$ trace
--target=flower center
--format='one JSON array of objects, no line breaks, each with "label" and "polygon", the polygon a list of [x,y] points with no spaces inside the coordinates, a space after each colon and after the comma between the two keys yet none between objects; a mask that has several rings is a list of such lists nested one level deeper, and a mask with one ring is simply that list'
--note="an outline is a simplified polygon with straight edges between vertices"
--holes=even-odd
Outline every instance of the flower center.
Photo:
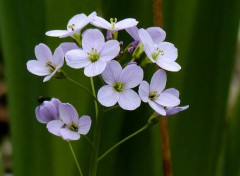
[{"label": "flower center", "polygon": [[92,52],[88,53],[89,59],[92,63],[97,61],[99,58],[100,57],[99,54],[96,49],[92,48]]},{"label": "flower center", "polygon": [[50,70],[48,71],[53,72],[54,71],[56,67],[54,66],[52,62],[48,61],[46,64],[46,67]]},{"label": "flower center", "polygon": [[75,25],[76,24],[72,24],[67,27],[72,30],[73,31],[74,31]]},{"label": "flower center", "polygon": [[124,89],[124,84],[120,82],[116,82],[113,84],[113,88],[118,92],[122,92]]},{"label": "flower center", "polygon": [[68,128],[72,131],[73,131],[77,132],[78,130],[78,125],[74,123],[67,125]]},{"label": "flower center", "polygon": [[110,27],[111,30],[115,29],[115,25],[117,22],[117,18],[112,18],[110,19],[111,25],[111,29]]},{"label": "flower center", "polygon": [[152,57],[155,61],[157,59],[160,54],[161,56],[164,55],[164,51],[159,49],[158,47],[155,53],[154,51],[153,55],[152,53]]},{"label": "flower center", "polygon": [[156,100],[159,96],[158,92],[156,91],[152,92],[150,92],[149,95],[149,99],[152,101]]}]

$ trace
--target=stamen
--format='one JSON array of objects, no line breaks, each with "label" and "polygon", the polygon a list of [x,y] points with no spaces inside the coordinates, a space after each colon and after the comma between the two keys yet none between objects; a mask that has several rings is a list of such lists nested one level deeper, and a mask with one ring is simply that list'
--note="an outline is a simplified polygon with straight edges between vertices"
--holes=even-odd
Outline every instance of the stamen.
[{"label": "stamen", "polygon": [[158,92],[156,91],[152,92],[150,92],[149,95],[149,99],[153,101],[157,99],[159,96]]},{"label": "stamen", "polygon": [[72,24],[67,27],[69,28],[73,31],[74,31],[75,25],[76,24]]},{"label": "stamen", "polygon": [[113,88],[118,92],[122,92],[124,89],[124,84],[120,82],[116,82],[113,84]]},{"label": "stamen", "polygon": [[110,27],[111,30],[115,29],[115,25],[117,22],[117,18],[112,18],[110,19],[111,25],[111,29]]},{"label": "stamen", "polygon": [[88,53],[89,59],[92,63],[97,61],[100,57],[99,54],[96,49],[92,48],[92,52]]}]

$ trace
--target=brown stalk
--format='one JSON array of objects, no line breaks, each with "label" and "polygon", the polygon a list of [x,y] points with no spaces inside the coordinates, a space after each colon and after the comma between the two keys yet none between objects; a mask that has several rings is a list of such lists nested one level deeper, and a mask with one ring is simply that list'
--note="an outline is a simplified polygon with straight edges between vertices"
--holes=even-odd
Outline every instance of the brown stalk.
[{"label": "brown stalk", "polygon": [[[162,163],[163,171],[163,176],[172,176],[171,161],[171,154],[169,137],[168,118],[166,118],[160,117],[159,125],[160,129],[161,143]],[[153,0],[153,9],[154,21],[154,25],[157,26],[163,27],[163,21],[162,0]]]}]

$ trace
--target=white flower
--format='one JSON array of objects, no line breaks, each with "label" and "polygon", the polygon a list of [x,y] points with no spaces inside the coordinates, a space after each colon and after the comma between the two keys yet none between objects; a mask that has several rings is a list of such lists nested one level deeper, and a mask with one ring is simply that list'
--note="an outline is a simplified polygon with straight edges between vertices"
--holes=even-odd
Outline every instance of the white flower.
[{"label": "white flower", "polygon": [[104,19],[98,16],[95,16],[92,21],[91,24],[97,27],[104,28],[102,29],[107,29],[109,31],[113,31],[113,32],[129,28],[137,25],[138,23],[139,22],[134,19],[132,18],[129,18],[122,20],[118,22],[116,18],[115,19],[111,18],[110,21],[112,23],[110,23]]},{"label": "white flower", "polygon": [[179,98],[173,95],[168,92],[163,91],[166,85],[166,80],[167,80],[165,71],[160,69],[161,70],[156,71],[152,77],[150,84],[150,85],[145,81],[142,82],[139,87],[139,95],[142,100],[142,101],[147,103],[158,113],[164,116],[166,115],[166,111],[165,111],[164,107],[173,107],[179,105],[180,101]]},{"label": "white flower", "polygon": [[83,28],[92,21],[95,16],[96,16],[96,12],[92,12],[89,16],[87,16],[84,14],[79,14],[72,17],[69,21],[67,25],[67,30],[53,30],[46,32],[46,34],[47,36],[63,38],[70,36],[72,36],[77,33],[78,35],[82,28]]},{"label": "white flower", "polygon": [[54,76],[57,71],[63,66],[64,60],[64,55],[61,47],[56,48],[56,49],[53,55],[52,54],[52,53],[48,46],[42,43],[41,43],[35,47],[35,53],[37,60],[31,60],[27,62],[27,67],[28,71],[36,75],[41,76],[46,76],[43,81],[44,82],[48,81],[52,76]]},{"label": "white flower", "polygon": [[65,140],[78,140],[80,137],[80,135],[86,135],[90,129],[91,125],[91,121],[90,117],[85,115],[80,118],[80,120],[76,110],[71,104],[67,103],[61,103],[59,107],[59,113],[60,119],[58,120],[53,120],[47,123],[47,128],[49,132],[55,135],[60,136]]},{"label": "white flower", "polygon": [[97,29],[90,29],[85,32],[84,31],[82,42],[82,49],[75,49],[70,51],[66,53],[66,59],[67,65],[68,65],[73,68],[81,68],[85,67],[84,72],[85,75],[89,77],[95,76],[101,74],[104,70],[106,68],[107,62],[115,58],[118,54],[120,50],[119,42],[116,40],[110,40],[106,42],[105,41],[103,34]]},{"label": "white flower", "polygon": [[175,62],[175,59],[176,61],[178,55],[177,48],[172,44],[168,42],[162,42],[160,38],[152,38],[151,36],[155,36],[154,34],[155,32],[154,31],[150,31],[150,33],[143,29],[139,29],[139,36],[141,41],[144,46],[144,50],[149,59],[154,63],[155,63],[162,68],[169,71],[178,71],[181,69],[180,65]]},{"label": "white flower", "polygon": [[108,85],[106,85],[100,88],[97,95],[98,100],[103,106],[110,107],[114,105],[118,102],[119,106],[124,109],[127,110],[133,110],[139,107],[141,103],[141,101],[138,94],[134,91],[131,89],[139,85],[143,78],[143,69],[135,64],[133,64],[126,66],[123,70],[121,66],[117,61],[113,60],[114,61],[109,62],[106,68],[102,74],[102,76],[104,80]]}]

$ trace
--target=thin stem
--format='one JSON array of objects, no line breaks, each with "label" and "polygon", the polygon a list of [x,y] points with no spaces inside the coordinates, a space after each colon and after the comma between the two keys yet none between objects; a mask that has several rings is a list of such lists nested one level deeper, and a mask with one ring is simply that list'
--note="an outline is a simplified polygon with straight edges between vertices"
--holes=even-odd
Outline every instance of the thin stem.
[{"label": "thin stem", "polygon": [[96,98],[96,94],[95,89],[94,82],[92,77],[90,77],[91,86],[92,90],[92,94],[95,98],[94,104],[95,106],[96,120],[98,116],[98,104]]},{"label": "thin stem", "polygon": [[103,154],[98,158],[98,162],[102,159],[112,151],[119,146],[133,137],[137,135],[142,132],[150,126],[146,125],[144,126],[140,129],[132,134],[128,136],[114,145]]},{"label": "thin stem", "polygon": [[119,105],[114,105],[116,106],[113,106],[104,110],[104,113],[112,110],[119,107]]},{"label": "thin stem", "polygon": [[87,93],[95,99],[93,100],[96,100],[96,96],[95,96],[85,87],[81,84],[79,83],[67,76],[66,79],[75,84],[81,88]]},{"label": "thin stem", "polygon": [[83,174],[81,170],[80,166],[75,154],[71,144],[70,141],[68,141],[69,147],[73,156],[78,169],[80,176],[83,176]]},{"label": "thin stem", "polygon": [[91,146],[94,150],[94,147],[92,141],[85,135],[82,136],[85,137],[85,138]]},{"label": "thin stem", "polygon": [[[94,134],[93,145],[93,149],[91,159],[89,174],[89,176],[96,176],[97,172],[98,164],[98,158],[99,150],[100,140],[101,132],[102,122],[103,120],[102,115],[103,111],[98,109],[98,104],[96,100],[96,98],[94,104],[95,106],[96,120]],[[94,85],[93,78],[90,78],[92,90],[94,96],[96,97],[96,95]]]}]

